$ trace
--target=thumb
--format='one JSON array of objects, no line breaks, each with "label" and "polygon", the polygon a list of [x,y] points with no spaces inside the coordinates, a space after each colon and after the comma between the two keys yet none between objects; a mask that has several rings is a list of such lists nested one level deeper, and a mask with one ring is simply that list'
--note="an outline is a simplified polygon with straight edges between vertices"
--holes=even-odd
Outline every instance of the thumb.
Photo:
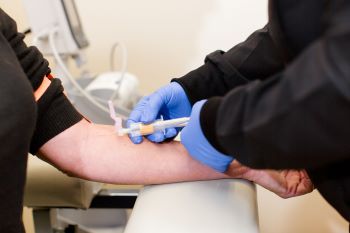
[{"label": "thumb", "polygon": [[146,123],[146,124],[155,121],[159,114],[160,110],[164,104],[164,101],[162,97],[156,92],[149,96],[148,103],[146,104],[148,105],[143,108],[143,112],[141,116],[141,122]]}]

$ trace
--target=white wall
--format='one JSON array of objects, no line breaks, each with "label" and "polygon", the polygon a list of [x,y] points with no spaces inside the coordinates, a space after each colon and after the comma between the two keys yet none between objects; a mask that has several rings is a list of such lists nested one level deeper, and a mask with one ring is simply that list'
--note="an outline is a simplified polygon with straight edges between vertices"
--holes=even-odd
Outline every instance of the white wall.
[{"label": "white wall", "polygon": [[[119,40],[124,41],[128,47],[129,55],[129,71],[136,74],[141,80],[143,93],[149,93],[161,85],[168,83],[171,78],[178,77],[203,63],[205,55],[219,48],[226,49],[241,41],[255,29],[260,27],[266,22],[266,1],[240,1],[234,4],[226,0],[212,1],[214,0],[168,1],[155,0],[143,1],[131,0],[127,1],[115,0],[105,0],[103,5],[95,1],[76,0],[86,32],[91,43],[88,53],[92,69],[100,72],[108,68],[108,52],[112,43]],[[248,15],[253,15],[253,18]]]},{"label": "white wall", "polygon": [[[180,76],[203,63],[204,56],[213,50],[220,49],[226,50],[247,37],[253,30],[262,26],[266,23],[267,13],[267,0],[186,0],[171,1],[167,0],[154,0],[142,1],[130,0],[126,1],[118,0],[89,0],[76,0],[83,24],[91,45],[87,51],[90,70],[99,73],[109,69],[109,49],[113,42],[121,40],[125,42],[129,51],[129,72],[136,74],[141,82],[141,91],[145,94],[150,92],[162,85],[168,83],[171,78]],[[320,196],[317,192],[298,198],[283,200],[263,189],[258,189],[258,196],[260,223],[262,233],[326,233],[330,232],[339,233],[347,232],[347,224]],[[19,29],[23,30],[29,26],[20,0],[0,0],[0,6],[10,13],[19,23]]]}]

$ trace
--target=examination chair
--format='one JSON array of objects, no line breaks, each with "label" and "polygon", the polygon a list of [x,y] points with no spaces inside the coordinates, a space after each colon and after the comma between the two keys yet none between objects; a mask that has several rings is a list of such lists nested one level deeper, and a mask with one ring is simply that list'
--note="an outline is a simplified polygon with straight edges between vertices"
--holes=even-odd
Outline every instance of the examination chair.
[{"label": "examination chair", "polygon": [[127,221],[127,209],[131,209],[134,204],[139,190],[141,186],[127,186],[123,185],[117,186],[109,186],[99,183],[92,182],[70,177],[48,164],[31,155],[28,162],[27,175],[27,179],[24,198],[24,205],[33,209],[33,217],[35,233],[49,233],[47,232],[64,233],[119,233],[123,232],[125,226]]},{"label": "examination chair", "polygon": [[[31,155],[28,165],[27,180],[24,201],[24,205],[33,208],[33,214],[35,233],[45,233],[49,232],[62,233],[122,233],[207,233],[258,233],[258,221],[255,186],[249,182],[241,180],[222,180],[189,182],[160,185],[153,185],[142,188],[142,186],[107,186],[103,184],[86,181],[76,178],[69,177],[50,165]],[[133,209],[130,216],[127,209]]]}]

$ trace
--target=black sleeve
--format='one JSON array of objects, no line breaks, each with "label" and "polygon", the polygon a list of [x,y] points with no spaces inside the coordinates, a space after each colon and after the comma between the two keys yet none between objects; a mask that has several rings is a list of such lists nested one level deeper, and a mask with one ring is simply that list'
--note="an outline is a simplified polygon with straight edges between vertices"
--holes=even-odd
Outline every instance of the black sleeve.
[{"label": "black sleeve", "polygon": [[255,168],[273,168],[277,169],[292,168],[309,168],[313,169],[349,159],[350,155],[350,143],[349,138],[350,126],[349,122],[350,116],[350,7],[349,1],[343,1],[343,7],[331,17],[328,25],[322,37],[315,41],[308,47],[283,71],[264,81],[257,80],[231,91],[223,97],[211,98],[203,107],[201,114],[201,123],[204,133],[212,144],[219,150],[236,158],[245,165]]},{"label": "black sleeve", "polygon": [[317,169],[308,169],[307,171],[314,185],[325,199],[348,221],[350,221],[350,205],[349,207],[350,199],[350,168],[349,170],[350,159],[346,159],[348,160],[339,161],[335,163],[331,163],[326,166],[321,167]]},{"label": "black sleeve", "polygon": [[206,99],[215,96],[222,96],[232,89],[240,85],[245,84],[249,81],[258,79],[262,80],[281,70],[284,66],[282,58],[274,44],[271,38],[268,24],[263,29],[255,31],[247,40],[226,52],[220,51],[216,51],[210,54],[206,57],[204,65],[180,78],[172,80],[179,83],[184,89],[192,105],[202,99]]},{"label": "black sleeve", "polygon": [[[38,115],[35,132],[32,140],[30,152],[35,153],[44,143],[82,119],[82,117],[75,109],[63,93],[63,88],[59,79],[53,79],[49,87],[37,103]],[[17,32],[17,26],[14,20],[7,15],[1,8],[0,11],[0,28],[3,35],[8,41],[16,55],[24,72],[28,78],[34,91],[39,87],[42,82],[44,77],[50,73],[50,70],[47,61],[36,47],[29,47],[23,42],[24,35]]]}]

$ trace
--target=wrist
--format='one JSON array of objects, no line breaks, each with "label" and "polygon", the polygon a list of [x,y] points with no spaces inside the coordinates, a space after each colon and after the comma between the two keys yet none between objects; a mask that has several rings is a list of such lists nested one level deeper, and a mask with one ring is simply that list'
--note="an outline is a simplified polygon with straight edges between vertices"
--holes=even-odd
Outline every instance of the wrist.
[{"label": "wrist", "polygon": [[196,103],[193,107],[191,115],[190,120],[187,126],[182,130],[181,139],[182,144],[184,145],[191,156],[202,163],[220,172],[225,172],[232,161],[233,157],[224,154],[216,150],[208,141],[204,135],[200,125],[199,118],[202,106],[205,104],[206,100],[203,100]]},{"label": "wrist", "polygon": [[207,100],[204,104],[201,110],[200,115],[200,124],[204,135],[208,141],[215,149],[221,153],[226,154],[228,154],[222,146],[221,146],[217,137],[217,115],[218,111],[221,101],[221,97],[214,97]]},{"label": "wrist", "polygon": [[234,160],[229,166],[225,174],[232,178],[244,179],[250,181],[254,181],[254,177],[253,170],[241,164],[236,160]]}]

